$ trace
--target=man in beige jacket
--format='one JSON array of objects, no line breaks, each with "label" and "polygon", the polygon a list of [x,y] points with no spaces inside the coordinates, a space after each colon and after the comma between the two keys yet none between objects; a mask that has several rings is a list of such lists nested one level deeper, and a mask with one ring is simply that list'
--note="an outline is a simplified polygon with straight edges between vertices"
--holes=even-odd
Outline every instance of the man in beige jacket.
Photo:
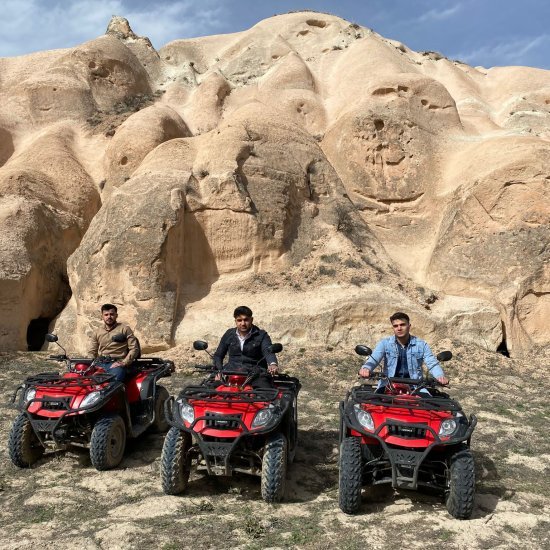
[{"label": "man in beige jacket", "polygon": [[[93,332],[88,350],[88,355],[94,358],[101,356],[108,356],[114,361],[109,365],[103,365],[109,374],[115,375],[116,379],[123,382],[131,373],[131,366],[134,361],[139,358],[140,352],[139,344],[130,327],[117,321],[118,314],[116,305],[110,304],[105,304],[101,306],[101,313],[103,324]],[[118,336],[117,341],[113,341],[114,335]]]}]

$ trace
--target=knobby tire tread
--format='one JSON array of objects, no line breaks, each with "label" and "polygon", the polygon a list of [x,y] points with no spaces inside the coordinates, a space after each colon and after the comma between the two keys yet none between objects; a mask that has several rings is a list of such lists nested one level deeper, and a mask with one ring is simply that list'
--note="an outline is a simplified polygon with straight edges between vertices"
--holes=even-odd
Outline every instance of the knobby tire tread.
[{"label": "knobby tire tread", "polygon": [[475,487],[475,466],[473,456],[469,448],[463,448],[451,456],[450,461],[450,485],[446,500],[447,509],[450,514],[457,519],[467,519],[471,517],[474,505]]},{"label": "knobby tire tread", "polygon": [[157,386],[156,392],[155,411],[155,419],[151,427],[153,432],[160,433],[164,433],[168,431],[169,425],[166,418],[164,405],[165,401],[169,398],[169,394],[166,388],[162,386]]},{"label": "knobby tire tread", "polygon": [[286,437],[281,433],[277,433],[270,437],[265,446],[262,462],[261,487],[262,498],[268,503],[279,502],[283,499],[286,484],[287,462],[287,449],[288,443]]},{"label": "knobby tire tread", "polygon": [[190,467],[187,456],[187,452],[190,446],[190,435],[180,430],[176,427],[171,427],[166,435],[163,446],[161,458],[161,478],[162,488],[165,494],[170,495],[180,494],[187,488],[190,471]]},{"label": "knobby tire tread", "polygon": [[45,451],[44,447],[40,443],[38,438],[35,434],[29,419],[24,414],[20,414],[14,421],[11,428],[8,441],[9,456],[13,464],[21,468],[28,468],[42,457]]},{"label": "knobby tire tread", "polygon": [[361,442],[359,438],[355,437],[348,437],[343,439],[340,449],[339,495],[339,505],[342,511],[347,514],[354,514],[358,512],[361,504],[362,472],[362,463]]},{"label": "knobby tire tread", "polygon": [[[119,415],[103,417],[99,419],[94,426],[90,442],[90,456],[92,464],[97,470],[101,471],[115,468],[122,460],[124,454],[126,435],[124,422]],[[118,456],[111,456],[110,449],[110,443],[111,433],[116,424],[122,424],[123,439],[124,439],[121,451]]]}]

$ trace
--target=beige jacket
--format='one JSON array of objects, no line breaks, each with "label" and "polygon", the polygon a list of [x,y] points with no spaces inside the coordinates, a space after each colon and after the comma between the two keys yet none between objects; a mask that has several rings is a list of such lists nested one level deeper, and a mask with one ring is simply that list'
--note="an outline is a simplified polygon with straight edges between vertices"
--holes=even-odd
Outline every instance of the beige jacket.
[{"label": "beige jacket", "polygon": [[[137,340],[129,326],[121,323],[116,323],[111,330],[108,330],[104,324],[93,332],[87,353],[88,356],[95,358],[99,356],[109,356],[123,362],[126,367],[139,357],[140,353],[139,345]],[[119,333],[124,334],[128,339],[124,342],[112,342],[112,336]]]}]

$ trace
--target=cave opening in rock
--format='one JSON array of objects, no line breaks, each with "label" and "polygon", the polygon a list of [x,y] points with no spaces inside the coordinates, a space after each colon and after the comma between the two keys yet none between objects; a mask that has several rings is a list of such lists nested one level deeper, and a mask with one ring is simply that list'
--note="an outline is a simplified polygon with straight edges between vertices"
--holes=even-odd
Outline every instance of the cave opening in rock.
[{"label": "cave opening in rock", "polygon": [[510,356],[510,354],[507,348],[506,339],[504,338],[497,348],[496,352],[501,354],[509,358]]},{"label": "cave opening in rock", "polygon": [[48,331],[49,325],[53,319],[41,317],[36,319],[31,320],[27,329],[27,341],[28,351],[40,351],[45,341],[45,336]]},{"label": "cave opening in rock", "polygon": [[506,326],[502,320],[501,324],[502,334],[502,339],[501,343],[497,346],[496,352],[501,354],[506,357],[510,358],[510,354],[507,347],[507,339]]}]

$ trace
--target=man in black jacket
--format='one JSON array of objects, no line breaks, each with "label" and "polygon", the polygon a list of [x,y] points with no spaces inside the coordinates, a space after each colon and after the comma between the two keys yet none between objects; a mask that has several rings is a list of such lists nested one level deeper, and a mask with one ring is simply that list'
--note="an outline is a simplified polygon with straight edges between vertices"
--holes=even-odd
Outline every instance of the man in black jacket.
[{"label": "man in black jacket", "polygon": [[267,332],[259,328],[253,324],[253,315],[251,309],[245,306],[240,306],[235,309],[233,314],[235,319],[236,328],[231,328],[226,331],[221,340],[214,355],[214,365],[221,370],[224,358],[228,353],[228,368],[237,370],[250,371],[252,367],[259,365],[263,370],[252,382],[253,387],[258,388],[273,387],[271,377],[266,373],[273,374],[278,373],[278,365],[276,355],[268,352],[268,347],[272,344],[271,339]]}]

